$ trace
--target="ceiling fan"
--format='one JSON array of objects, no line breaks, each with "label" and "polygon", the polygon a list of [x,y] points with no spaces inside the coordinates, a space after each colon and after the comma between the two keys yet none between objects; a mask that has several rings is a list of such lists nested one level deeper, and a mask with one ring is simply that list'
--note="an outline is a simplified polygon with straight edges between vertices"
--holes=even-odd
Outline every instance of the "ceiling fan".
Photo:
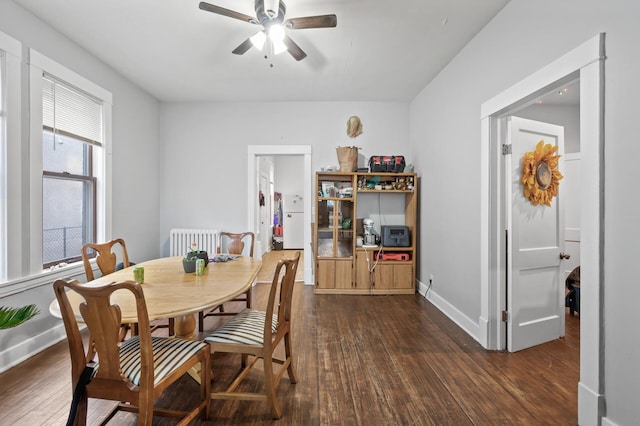
[{"label": "ceiling fan", "polygon": [[285,20],[286,6],[282,0],[255,0],[255,17],[204,2],[199,3],[200,9],[247,22],[251,24],[260,25],[264,28],[247,39],[231,52],[240,56],[245,53],[253,46],[261,50],[266,43],[270,43],[274,54],[281,53],[286,50],[291,54],[296,61],[304,59],[307,55],[290,37],[285,34],[285,29],[333,28],[337,26],[337,18],[335,14],[292,18]]}]

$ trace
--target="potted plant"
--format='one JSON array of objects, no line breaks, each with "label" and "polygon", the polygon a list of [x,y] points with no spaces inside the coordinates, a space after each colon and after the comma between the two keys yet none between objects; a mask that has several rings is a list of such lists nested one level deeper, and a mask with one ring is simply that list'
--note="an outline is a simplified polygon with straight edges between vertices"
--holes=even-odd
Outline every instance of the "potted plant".
[{"label": "potted plant", "polygon": [[6,329],[10,328],[15,327],[25,322],[33,317],[39,313],[39,311],[36,306],[37,305],[32,304],[21,308],[11,308],[0,306],[0,329]]},{"label": "potted plant", "polygon": [[203,259],[205,263],[205,268],[209,262],[208,254],[206,251],[202,251],[197,248],[197,244],[195,242],[191,244],[191,248],[183,260],[183,266],[185,273],[194,273],[196,268],[195,264],[197,259]]}]

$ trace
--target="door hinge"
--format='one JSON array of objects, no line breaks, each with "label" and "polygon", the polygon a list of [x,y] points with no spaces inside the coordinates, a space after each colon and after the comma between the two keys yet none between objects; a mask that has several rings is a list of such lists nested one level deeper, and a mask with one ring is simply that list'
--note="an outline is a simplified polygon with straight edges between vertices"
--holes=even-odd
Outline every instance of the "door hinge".
[{"label": "door hinge", "polygon": [[504,322],[508,322],[508,312],[506,311],[502,311],[501,316],[501,321]]},{"label": "door hinge", "polygon": [[512,145],[510,144],[503,144],[502,147],[502,153],[503,155],[507,155],[512,154]]}]

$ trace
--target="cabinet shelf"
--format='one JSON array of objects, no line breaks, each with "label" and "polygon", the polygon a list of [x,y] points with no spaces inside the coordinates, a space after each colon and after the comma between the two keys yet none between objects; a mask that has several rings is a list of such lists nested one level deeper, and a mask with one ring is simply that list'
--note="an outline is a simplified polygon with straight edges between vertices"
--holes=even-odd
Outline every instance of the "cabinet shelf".
[{"label": "cabinet shelf", "polygon": [[360,193],[411,193],[415,191],[413,190],[400,190],[388,189],[390,190],[382,189],[377,190],[375,189],[358,189],[357,192]]},{"label": "cabinet shelf", "polygon": [[[415,249],[414,248],[413,246],[405,247],[396,247],[382,246],[382,251],[386,251],[389,252],[393,251],[398,252],[411,252]],[[355,250],[369,251],[374,251],[376,252],[380,250],[380,246],[368,247],[363,247],[359,246],[355,248],[357,249]]]}]

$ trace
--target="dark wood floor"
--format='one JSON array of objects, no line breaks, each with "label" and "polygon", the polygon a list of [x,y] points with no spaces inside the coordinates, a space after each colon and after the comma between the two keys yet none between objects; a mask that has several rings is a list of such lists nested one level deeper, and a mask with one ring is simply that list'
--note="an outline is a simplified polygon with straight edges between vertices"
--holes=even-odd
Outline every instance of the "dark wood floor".
[{"label": "dark wood floor", "polygon": [[[577,386],[579,378],[579,318],[567,316],[567,337],[514,354],[486,351],[421,296],[350,296],[314,295],[312,287],[300,284],[295,289],[294,347],[299,383],[291,386],[286,375],[277,388],[284,414],[277,424],[288,425],[577,425]],[[0,376],[0,408],[2,425],[61,425],[65,423],[71,396],[69,365],[66,342],[62,342]],[[207,422],[195,421],[199,425],[265,425],[273,423],[266,405],[256,402],[212,401],[212,419]],[[190,404],[198,398],[198,385],[190,378],[184,377],[165,393],[157,405],[176,408]],[[231,356],[216,355],[213,360],[217,375],[214,388],[237,372],[240,360]],[[108,402],[90,400],[89,424],[98,424],[112,404]],[[136,425],[136,415],[119,413],[110,424]],[[254,293],[257,307],[265,300],[266,284],[257,284]],[[261,377],[256,370],[246,385],[249,389],[260,385]],[[215,328],[218,318],[207,318],[207,326]],[[155,419],[156,425],[175,424],[169,420]]]}]

